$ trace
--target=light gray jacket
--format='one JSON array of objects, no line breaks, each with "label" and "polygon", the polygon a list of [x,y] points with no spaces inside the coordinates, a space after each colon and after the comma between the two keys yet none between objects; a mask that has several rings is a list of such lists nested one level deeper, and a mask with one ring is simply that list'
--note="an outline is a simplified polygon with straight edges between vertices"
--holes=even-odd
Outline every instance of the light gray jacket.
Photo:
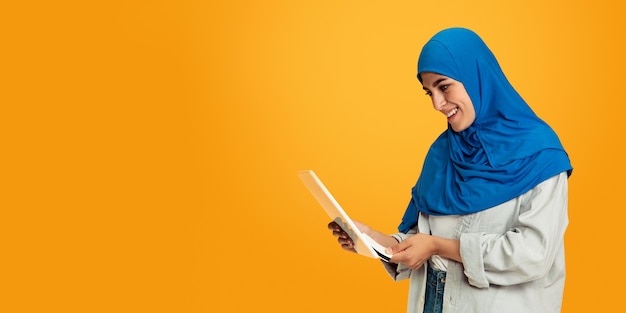
[{"label": "light gray jacket", "polygon": [[[567,205],[568,201],[568,191],[567,176],[564,172],[545,181],[526,193],[505,203],[484,211],[459,217],[453,238],[460,240],[462,263],[449,262],[444,293],[443,313],[502,313],[530,313],[534,312],[549,313],[560,312],[565,278],[564,234],[568,223]],[[403,265],[388,264],[383,262],[387,271],[395,280],[410,279],[408,306],[408,313],[423,312],[425,285],[426,265],[414,271]],[[392,235],[400,241],[416,233],[430,233],[430,229],[426,218],[420,218],[417,225],[407,234],[400,233]]]}]

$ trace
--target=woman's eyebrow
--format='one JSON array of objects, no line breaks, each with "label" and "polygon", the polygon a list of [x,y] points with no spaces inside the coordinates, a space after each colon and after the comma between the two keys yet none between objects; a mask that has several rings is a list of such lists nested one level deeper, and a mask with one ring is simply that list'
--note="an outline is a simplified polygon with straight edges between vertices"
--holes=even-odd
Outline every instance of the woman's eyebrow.
[{"label": "woman's eyebrow", "polygon": [[433,89],[434,88],[438,86],[436,85],[438,85],[443,81],[447,79],[445,78],[441,78],[437,80],[432,84]]},{"label": "woman's eyebrow", "polygon": [[[448,78],[441,78],[437,80],[432,84],[432,88],[433,88],[437,87],[440,83],[446,80]],[[423,89],[427,91],[430,90],[425,86],[423,86]]]}]

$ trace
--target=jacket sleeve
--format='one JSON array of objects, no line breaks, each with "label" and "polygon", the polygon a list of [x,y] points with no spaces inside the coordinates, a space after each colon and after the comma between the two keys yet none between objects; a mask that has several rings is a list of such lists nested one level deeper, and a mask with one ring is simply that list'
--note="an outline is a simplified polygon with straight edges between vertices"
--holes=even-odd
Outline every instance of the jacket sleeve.
[{"label": "jacket sleeve", "polygon": [[522,207],[516,223],[507,231],[503,234],[495,234],[480,232],[462,234],[460,238],[461,254],[465,274],[468,278],[471,285],[481,288],[487,288],[490,284],[501,285],[514,285],[523,283],[543,277],[548,273],[560,249],[568,222],[567,209],[568,194],[567,175],[563,173],[541,183],[530,191],[521,196]]}]

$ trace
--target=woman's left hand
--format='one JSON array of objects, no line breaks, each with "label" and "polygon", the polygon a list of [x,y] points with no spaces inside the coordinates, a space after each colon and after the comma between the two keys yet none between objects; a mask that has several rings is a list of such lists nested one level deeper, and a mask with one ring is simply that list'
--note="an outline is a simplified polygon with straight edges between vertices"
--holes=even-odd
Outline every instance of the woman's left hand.
[{"label": "woman's left hand", "polygon": [[418,269],[435,253],[436,249],[433,237],[425,234],[418,233],[391,247],[387,248],[386,252],[393,255],[389,262],[397,263],[401,263],[406,265],[412,269]]}]

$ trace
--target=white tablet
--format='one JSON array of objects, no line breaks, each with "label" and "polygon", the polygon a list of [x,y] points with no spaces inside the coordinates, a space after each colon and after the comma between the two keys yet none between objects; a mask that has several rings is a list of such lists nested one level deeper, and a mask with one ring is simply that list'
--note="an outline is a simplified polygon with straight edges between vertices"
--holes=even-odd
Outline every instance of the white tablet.
[{"label": "white tablet", "polygon": [[344,231],[346,231],[355,244],[355,250],[362,255],[373,258],[379,258],[385,261],[389,261],[392,256],[385,253],[385,247],[379,244],[366,234],[359,231],[357,227],[341,207],[317,176],[312,170],[298,171],[298,175],[315,198],[326,212],[331,219],[341,226]]}]

